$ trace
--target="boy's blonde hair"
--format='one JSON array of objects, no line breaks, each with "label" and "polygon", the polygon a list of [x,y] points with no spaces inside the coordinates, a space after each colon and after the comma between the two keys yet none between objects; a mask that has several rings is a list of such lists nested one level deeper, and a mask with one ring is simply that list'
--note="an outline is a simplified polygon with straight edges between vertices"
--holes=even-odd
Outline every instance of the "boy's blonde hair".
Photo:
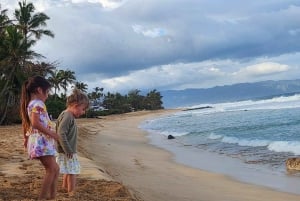
[{"label": "boy's blonde hair", "polygon": [[67,101],[66,105],[68,106],[77,105],[85,105],[87,109],[89,106],[89,100],[86,94],[85,94],[80,90],[76,88],[75,88],[70,96],[67,97]]}]

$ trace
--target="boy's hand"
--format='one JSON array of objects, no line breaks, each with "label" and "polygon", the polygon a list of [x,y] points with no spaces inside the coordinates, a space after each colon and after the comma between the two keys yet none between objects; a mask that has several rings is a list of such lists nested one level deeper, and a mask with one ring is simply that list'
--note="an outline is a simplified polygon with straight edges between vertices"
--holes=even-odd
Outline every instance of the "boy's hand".
[{"label": "boy's hand", "polygon": [[72,159],[73,157],[73,153],[69,153],[65,155],[67,155],[67,158]]}]

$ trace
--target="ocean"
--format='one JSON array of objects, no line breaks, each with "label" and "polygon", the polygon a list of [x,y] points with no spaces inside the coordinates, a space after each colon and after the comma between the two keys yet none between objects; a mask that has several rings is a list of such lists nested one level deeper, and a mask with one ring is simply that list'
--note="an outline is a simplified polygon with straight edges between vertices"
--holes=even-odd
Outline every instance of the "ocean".
[{"label": "ocean", "polygon": [[[300,157],[300,94],[296,94],[289,96],[282,96],[265,99],[230,102],[223,103],[195,105],[179,112],[143,122],[140,126],[141,129],[145,130],[149,133],[148,137],[151,144],[167,150],[172,153],[176,161],[191,167],[226,175],[240,181],[263,186],[290,193],[300,194],[300,172],[287,172],[285,165],[285,160],[290,157]],[[169,134],[176,138],[172,140],[166,139]]]}]

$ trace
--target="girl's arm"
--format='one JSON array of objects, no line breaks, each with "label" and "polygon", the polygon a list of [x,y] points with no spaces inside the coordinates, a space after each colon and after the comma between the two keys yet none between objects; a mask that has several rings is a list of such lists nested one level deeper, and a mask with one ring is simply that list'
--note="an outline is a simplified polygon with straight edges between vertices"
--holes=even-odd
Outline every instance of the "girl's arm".
[{"label": "girl's arm", "polygon": [[53,131],[52,131],[45,127],[40,123],[40,115],[37,113],[32,113],[31,116],[31,123],[33,128],[37,129],[41,132],[47,135],[48,135],[56,140],[58,140],[59,137],[57,133]]}]

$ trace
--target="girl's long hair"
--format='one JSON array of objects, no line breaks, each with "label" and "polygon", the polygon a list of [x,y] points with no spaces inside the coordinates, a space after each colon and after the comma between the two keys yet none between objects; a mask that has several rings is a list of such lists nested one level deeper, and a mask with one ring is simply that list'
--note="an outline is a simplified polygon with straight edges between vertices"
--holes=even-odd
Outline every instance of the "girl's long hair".
[{"label": "girl's long hair", "polygon": [[31,125],[27,110],[27,107],[31,99],[31,94],[32,94],[36,93],[38,88],[40,87],[44,93],[51,87],[50,83],[44,78],[40,76],[30,77],[27,81],[25,81],[22,86],[21,96],[20,113],[22,120],[22,125],[24,137],[25,137],[26,133],[30,128],[30,124]]},{"label": "girl's long hair", "polygon": [[21,99],[20,109],[20,113],[22,121],[22,127],[24,136],[25,138],[25,135],[30,126],[30,122],[29,117],[27,113],[27,106],[30,100],[30,94],[26,89],[27,84],[28,86],[28,79],[27,82],[26,80],[22,86]]}]

